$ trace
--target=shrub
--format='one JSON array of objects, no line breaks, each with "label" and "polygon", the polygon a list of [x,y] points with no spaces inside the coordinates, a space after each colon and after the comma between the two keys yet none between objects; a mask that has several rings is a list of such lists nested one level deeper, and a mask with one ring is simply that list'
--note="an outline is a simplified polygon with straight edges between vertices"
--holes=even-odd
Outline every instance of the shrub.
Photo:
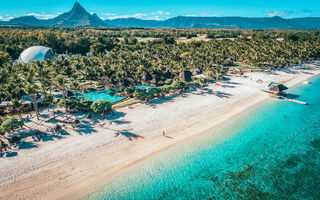
[{"label": "shrub", "polygon": [[98,114],[102,114],[100,115],[104,116],[104,114],[110,112],[112,109],[112,103],[108,101],[104,100],[101,100],[94,102],[90,107],[93,112]]},{"label": "shrub", "polygon": [[171,85],[173,81],[172,79],[168,79],[165,81],[165,85]]},{"label": "shrub", "polygon": [[169,94],[171,92],[172,88],[170,85],[166,85],[159,88],[162,90],[162,93],[167,94]]},{"label": "shrub", "polygon": [[124,91],[126,95],[131,96],[132,96],[133,92],[134,94],[135,88],[132,86],[130,86],[124,89],[126,90]]},{"label": "shrub", "polygon": [[1,125],[0,128],[1,132],[6,133],[8,133],[15,130],[16,129],[21,128],[23,126],[24,122],[16,119],[14,118],[8,118],[10,119],[6,119]]},{"label": "shrub", "polygon": [[78,104],[76,108],[81,111],[86,112],[92,111],[91,110],[91,106],[93,103],[94,102],[88,99],[81,99]]},{"label": "shrub", "polygon": [[146,90],[147,96],[146,100],[153,99],[154,97],[154,90],[153,89],[155,88],[147,88]]},{"label": "shrub", "polygon": [[153,96],[161,96],[162,92],[161,88],[157,87],[152,88],[150,89],[153,94]]},{"label": "shrub", "polygon": [[172,88],[176,90],[181,89],[185,89],[189,87],[189,83],[184,81],[176,80],[174,80],[172,84],[171,83]]},{"label": "shrub", "polygon": [[234,62],[230,60],[224,60],[222,63],[223,66],[234,66]]},{"label": "shrub", "polygon": [[137,99],[141,100],[145,100],[147,97],[147,93],[145,89],[141,88],[136,88],[134,92],[134,97]]},{"label": "shrub", "polygon": [[155,91],[158,92],[158,89],[152,88],[142,89],[144,88],[136,88],[135,93],[134,91],[134,96],[136,99],[143,100],[148,100],[154,98]]},{"label": "shrub", "polygon": [[[79,100],[70,98],[66,98],[66,103],[67,107],[73,108],[77,108],[79,103]],[[62,99],[60,99],[58,103],[59,108],[60,107],[63,107],[64,105],[64,100]]]}]

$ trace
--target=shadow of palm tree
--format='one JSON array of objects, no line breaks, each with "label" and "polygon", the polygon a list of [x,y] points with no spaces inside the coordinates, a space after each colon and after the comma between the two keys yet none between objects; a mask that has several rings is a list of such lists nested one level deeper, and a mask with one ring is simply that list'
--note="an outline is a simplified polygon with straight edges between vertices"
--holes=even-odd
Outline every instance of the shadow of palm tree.
[{"label": "shadow of palm tree", "polygon": [[230,98],[231,94],[223,92],[218,91],[214,94],[217,96],[221,98]]},{"label": "shadow of palm tree", "polygon": [[122,120],[115,120],[111,121],[112,123],[119,124],[130,124],[131,122],[130,121]]},{"label": "shadow of palm tree", "polygon": [[113,113],[105,118],[108,120],[115,120],[125,116],[127,114],[123,112],[113,112]]},{"label": "shadow of palm tree", "polygon": [[115,137],[117,137],[121,135],[127,137],[131,142],[134,138],[136,140],[140,138],[144,138],[144,137],[134,133],[128,131],[128,130],[124,130],[122,131],[118,131],[115,133]]},{"label": "shadow of palm tree", "polygon": [[36,148],[39,146],[37,145],[32,142],[24,142],[23,144],[19,145],[19,149],[27,149]]},{"label": "shadow of palm tree", "polygon": [[43,118],[50,118],[50,115],[46,114],[41,114],[40,116]]},{"label": "shadow of palm tree", "polygon": [[55,139],[59,139],[59,140],[65,137],[58,135],[48,135],[46,136],[41,138],[43,142],[52,141]]},{"label": "shadow of palm tree", "polygon": [[153,106],[157,104],[160,104],[168,102],[173,102],[173,100],[178,96],[176,95],[170,95],[172,96],[163,97],[156,99],[147,103],[149,105],[153,105]]},{"label": "shadow of palm tree", "polygon": [[226,88],[235,88],[235,86],[233,85],[228,85],[225,84],[221,85],[221,87]]},{"label": "shadow of palm tree", "polygon": [[7,157],[14,157],[18,155],[18,152],[9,152],[11,153],[7,153],[6,156]]},{"label": "shadow of palm tree", "polygon": [[240,85],[242,84],[237,82],[231,81],[227,81],[226,84],[236,85]]},{"label": "shadow of palm tree", "polygon": [[81,129],[78,129],[76,130],[80,135],[85,134],[90,134],[98,131],[94,130],[94,127],[89,125],[84,125],[86,126],[82,126]]}]

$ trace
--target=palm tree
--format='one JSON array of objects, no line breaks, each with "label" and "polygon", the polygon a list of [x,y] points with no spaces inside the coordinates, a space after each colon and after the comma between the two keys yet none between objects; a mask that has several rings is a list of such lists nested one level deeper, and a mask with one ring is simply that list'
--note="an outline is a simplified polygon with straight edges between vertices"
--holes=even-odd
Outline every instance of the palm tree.
[{"label": "palm tree", "polygon": [[79,86],[81,86],[79,81],[75,79],[71,79],[70,82],[71,90],[72,88],[75,92],[77,97],[78,91],[79,91],[81,87]]},{"label": "palm tree", "polygon": [[38,88],[39,89],[37,85],[33,83],[27,83],[26,87],[25,88],[25,92],[30,95],[32,103],[36,113],[37,118],[39,121],[39,115],[40,117],[38,105],[36,101],[36,96],[38,92]]},{"label": "palm tree", "polygon": [[55,107],[54,103],[55,103],[54,95],[50,94],[47,94],[46,97],[46,102],[50,104],[51,104],[53,115],[53,119],[55,119],[55,111],[54,107]]},{"label": "palm tree", "polygon": [[67,83],[65,76],[63,75],[58,75],[56,79],[60,88],[62,88],[63,94],[63,98],[65,110],[65,115],[67,120],[68,119],[67,112],[68,112],[67,108],[66,99],[66,81]]},{"label": "palm tree", "polygon": [[20,103],[19,99],[15,98],[12,98],[11,100],[12,106],[11,104],[13,112],[17,112],[20,120],[22,120],[21,111],[22,106],[23,106],[21,102]]},{"label": "palm tree", "polygon": [[199,83],[201,87],[201,93],[202,95],[202,90],[203,86],[205,83],[205,82],[204,78],[200,77],[199,79]]}]

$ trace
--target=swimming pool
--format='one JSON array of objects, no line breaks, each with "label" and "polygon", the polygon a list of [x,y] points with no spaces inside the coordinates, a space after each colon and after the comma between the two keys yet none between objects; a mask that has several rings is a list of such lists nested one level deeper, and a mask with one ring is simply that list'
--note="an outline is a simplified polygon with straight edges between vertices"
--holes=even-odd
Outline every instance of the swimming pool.
[{"label": "swimming pool", "polygon": [[[118,96],[114,95],[114,93],[108,88],[106,88],[102,90],[96,90],[85,92],[84,95],[86,99],[89,99],[94,102],[100,100],[104,100],[112,102],[115,102],[121,100],[125,98],[125,96]],[[77,98],[83,98],[82,93],[78,93],[74,96]]]},{"label": "swimming pool", "polygon": [[141,85],[134,86],[137,88],[147,89],[150,88],[151,89],[152,88],[156,88],[154,86],[146,85],[141,84]]}]

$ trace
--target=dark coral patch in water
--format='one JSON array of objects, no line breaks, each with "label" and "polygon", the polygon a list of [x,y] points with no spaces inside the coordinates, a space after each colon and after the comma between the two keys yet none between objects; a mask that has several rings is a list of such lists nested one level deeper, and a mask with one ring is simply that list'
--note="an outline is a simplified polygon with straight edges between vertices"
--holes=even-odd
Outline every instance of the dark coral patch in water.
[{"label": "dark coral patch in water", "polygon": [[320,151],[320,139],[314,139],[314,140],[310,142],[310,146],[319,151]]},{"label": "dark coral patch in water", "polygon": [[286,161],[285,166],[289,168],[292,168],[297,166],[301,160],[297,155],[291,155]]}]

